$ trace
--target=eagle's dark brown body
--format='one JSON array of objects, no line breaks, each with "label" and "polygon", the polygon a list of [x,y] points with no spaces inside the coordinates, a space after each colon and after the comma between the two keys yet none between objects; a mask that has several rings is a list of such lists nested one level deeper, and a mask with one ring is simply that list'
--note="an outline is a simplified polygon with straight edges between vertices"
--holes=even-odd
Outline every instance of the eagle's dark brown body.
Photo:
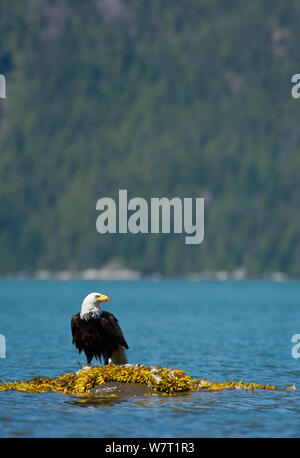
[{"label": "eagle's dark brown body", "polygon": [[71,318],[72,343],[74,343],[80,354],[83,350],[87,359],[87,364],[90,364],[93,358],[94,357],[100,361],[103,357],[104,364],[108,364],[110,359],[111,361],[117,364],[123,364],[127,361],[123,347],[127,349],[129,348],[117,320],[114,315],[106,311],[102,311],[99,318],[94,318],[92,317],[86,320],[81,318],[79,312]]}]

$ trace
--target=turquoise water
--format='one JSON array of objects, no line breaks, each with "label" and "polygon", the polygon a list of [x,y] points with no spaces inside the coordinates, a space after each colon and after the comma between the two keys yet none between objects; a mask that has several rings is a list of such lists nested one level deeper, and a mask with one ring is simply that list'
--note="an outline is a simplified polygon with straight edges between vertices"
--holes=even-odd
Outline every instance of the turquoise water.
[{"label": "turquoise water", "polygon": [[300,283],[294,282],[277,283],[267,282],[204,282],[166,281],[113,282],[71,281],[67,282],[2,280],[0,284],[0,333],[6,338],[6,358],[0,358],[0,377],[6,381],[25,380],[37,376],[56,376],[79,369],[78,362],[85,363],[85,356],[79,356],[71,343],[70,324],[71,315],[79,311],[83,297],[94,290],[110,296],[110,303],[105,308],[117,316],[129,345],[128,362],[181,368],[196,378],[207,378],[213,381],[237,380],[282,386],[296,385],[296,391],[263,391],[247,392],[236,390],[212,393],[203,391],[176,397],[139,397],[90,400],[54,393],[33,394],[10,391],[0,393],[0,437],[265,437],[300,437],[300,402],[299,390],[300,360],[292,357],[292,335],[300,333]]}]

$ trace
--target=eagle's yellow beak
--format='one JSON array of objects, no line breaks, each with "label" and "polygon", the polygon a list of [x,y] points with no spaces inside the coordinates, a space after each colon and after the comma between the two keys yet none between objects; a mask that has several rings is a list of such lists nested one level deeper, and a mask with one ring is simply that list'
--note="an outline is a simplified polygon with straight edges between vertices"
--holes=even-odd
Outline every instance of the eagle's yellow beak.
[{"label": "eagle's yellow beak", "polygon": [[109,302],[109,300],[108,296],[104,295],[100,295],[94,299],[98,302],[102,302],[105,301]]}]

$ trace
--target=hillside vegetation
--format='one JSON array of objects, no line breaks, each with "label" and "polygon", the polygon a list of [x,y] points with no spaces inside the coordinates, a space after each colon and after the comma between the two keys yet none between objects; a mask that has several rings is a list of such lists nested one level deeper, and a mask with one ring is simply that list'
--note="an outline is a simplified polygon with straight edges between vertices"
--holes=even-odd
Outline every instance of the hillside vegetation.
[{"label": "hillside vegetation", "polygon": [[[298,40],[300,5],[298,1],[284,0],[242,2],[238,0],[87,0],[83,1],[14,0],[0,3],[0,72],[6,76],[7,98],[0,101],[0,272],[97,268],[114,259],[145,273],[157,272],[171,276],[206,270],[233,270],[243,266],[253,276],[281,270],[292,276],[300,276],[300,101],[291,97],[291,76],[300,72],[300,50]],[[183,235],[146,234],[100,235],[96,230],[96,201],[103,196],[117,198],[119,189],[128,189],[128,197],[205,197],[205,238],[201,245],[185,245]]]}]

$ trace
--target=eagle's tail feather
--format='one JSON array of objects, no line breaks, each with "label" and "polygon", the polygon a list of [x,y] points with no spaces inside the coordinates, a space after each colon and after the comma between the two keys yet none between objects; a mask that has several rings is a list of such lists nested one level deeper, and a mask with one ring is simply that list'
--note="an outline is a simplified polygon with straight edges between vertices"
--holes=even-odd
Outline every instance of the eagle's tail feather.
[{"label": "eagle's tail feather", "polygon": [[113,351],[112,355],[111,356],[112,363],[118,365],[122,365],[127,363],[127,359],[126,354],[124,349],[120,344],[117,349]]}]

